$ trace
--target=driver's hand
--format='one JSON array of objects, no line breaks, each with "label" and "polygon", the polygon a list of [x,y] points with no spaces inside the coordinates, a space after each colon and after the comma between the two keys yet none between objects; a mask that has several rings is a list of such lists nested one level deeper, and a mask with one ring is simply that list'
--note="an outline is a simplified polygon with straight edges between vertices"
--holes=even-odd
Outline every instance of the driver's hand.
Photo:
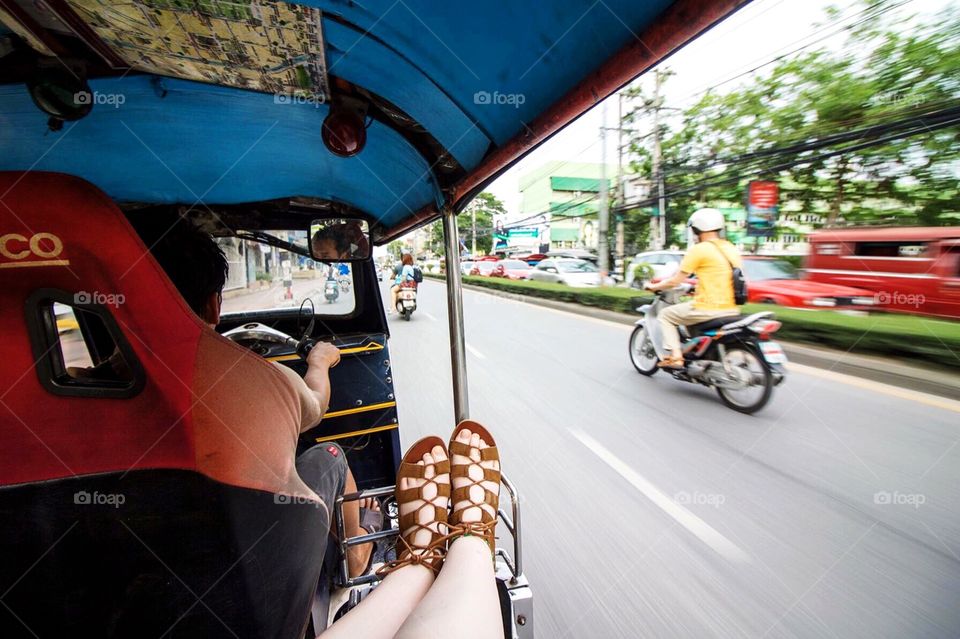
[{"label": "driver's hand", "polygon": [[335,346],[327,342],[318,341],[307,356],[307,361],[308,365],[323,366],[329,368],[336,366],[340,360],[340,352]]}]

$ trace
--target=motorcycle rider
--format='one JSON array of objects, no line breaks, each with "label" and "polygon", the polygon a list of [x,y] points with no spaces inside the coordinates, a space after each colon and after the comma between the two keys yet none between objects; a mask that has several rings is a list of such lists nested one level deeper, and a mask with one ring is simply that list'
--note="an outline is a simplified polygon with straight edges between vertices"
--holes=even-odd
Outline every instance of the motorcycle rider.
[{"label": "motorcycle rider", "polygon": [[648,286],[651,291],[667,290],[675,287],[695,273],[697,277],[696,292],[693,301],[669,306],[659,314],[664,350],[670,353],[657,365],[663,368],[683,368],[684,362],[678,326],[695,324],[720,317],[735,315],[737,311],[734,295],[732,270],[741,265],[741,254],[732,244],[721,237],[720,233],[725,223],[723,215],[719,210],[711,208],[701,208],[691,215],[687,225],[696,234],[696,243],[688,250],[681,263],[678,272],[668,279]]},{"label": "motorcycle rider", "polygon": [[414,262],[412,254],[407,253],[403,253],[400,267],[397,272],[394,283],[390,290],[391,299],[391,303],[387,310],[388,315],[393,314],[397,304],[400,289],[404,285],[409,285],[414,282],[414,270],[413,266]]}]

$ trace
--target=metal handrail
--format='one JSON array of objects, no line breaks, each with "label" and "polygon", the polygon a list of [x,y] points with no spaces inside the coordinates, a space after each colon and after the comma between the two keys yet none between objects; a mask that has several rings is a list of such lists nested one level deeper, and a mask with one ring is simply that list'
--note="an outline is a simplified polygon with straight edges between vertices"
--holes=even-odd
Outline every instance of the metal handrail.
[{"label": "metal handrail", "polygon": [[[341,495],[336,499],[334,513],[341,555],[338,578],[338,584],[344,587],[349,587],[376,582],[381,579],[374,573],[353,578],[349,578],[348,549],[353,546],[399,536],[399,530],[389,527],[377,532],[347,538],[344,525],[342,509],[344,502],[355,501],[363,498],[393,496],[396,486],[388,486],[379,488],[369,489]],[[519,493],[513,483],[505,476],[501,476],[501,484],[505,487],[510,498],[511,510],[510,515],[502,508],[498,509],[498,516],[513,537],[513,558],[503,548],[497,548],[496,555],[503,558],[511,573],[511,585],[515,585],[523,574],[521,513]],[[392,519],[385,511],[384,517]]]}]

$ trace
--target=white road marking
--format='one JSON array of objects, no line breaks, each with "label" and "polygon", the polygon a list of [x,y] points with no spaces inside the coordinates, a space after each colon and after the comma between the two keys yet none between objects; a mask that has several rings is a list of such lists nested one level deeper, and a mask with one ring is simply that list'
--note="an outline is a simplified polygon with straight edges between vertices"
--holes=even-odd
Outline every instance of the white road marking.
[{"label": "white road marking", "polygon": [[486,359],[486,356],[481,353],[469,344],[465,344],[467,350],[479,359],[484,360]]},{"label": "white road marking", "polygon": [[749,563],[749,558],[747,554],[715,529],[664,493],[591,437],[575,429],[568,429],[570,433],[652,502],[713,550],[729,561],[741,563]]},{"label": "white road marking", "polygon": [[435,322],[437,321],[437,318],[431,314],[425,311],[421,311],[424,316],[425,316],[429,319]]},{"label": "white road marking", "polygon": [[946,410],[960,413],[960,401],[895,386],[879,382],[791,362],[787,364],[788,370],[846,384],[852,386],[898,398],[908,400]]}]

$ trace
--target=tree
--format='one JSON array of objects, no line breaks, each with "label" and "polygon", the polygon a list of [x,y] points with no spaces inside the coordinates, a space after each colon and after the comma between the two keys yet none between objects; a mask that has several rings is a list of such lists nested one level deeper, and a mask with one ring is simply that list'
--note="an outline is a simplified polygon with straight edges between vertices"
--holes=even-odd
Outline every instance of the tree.
[{"label": "tree", "polygon": [[[469,250],[473,243],[473,216],[476,215],[476,246],[478,254],[489,254],[493,246],[493,223],[494,215],[506,215],[506,210],[502,202],[491,193],[487,192],[482,192],[472,200],[458,217],[458,228],[460,236]],[[443,253],[444,241],[442,220],[437,220],[430,226],[428,242],[432,250],[438,253]]]},{"label": "tree", "polygon": [[[862,0],[861,18],[849,30],[848,40],[841,50],[805,51],[776,62],[767,72],[753,77],[746,85],[726,92],[708,91],[664,133],[663,154],[669,220],[682,221],[696,206],[741,203],[750,179],[773,178],[781,184],[781,199],[804,211],[822,214],[830,225],[890,222],[905,224],[955,224],[960,214],[958,166],[960,155],[960,84],[957,71],[960,66],[960,9],[953,7],[941,13],[934,22],[920,23],[915,17],[892,24],[893,1]],[[636,158],[633,167],[640,175],[652,175],[646,141],[637,135],[630,142]]]}]

